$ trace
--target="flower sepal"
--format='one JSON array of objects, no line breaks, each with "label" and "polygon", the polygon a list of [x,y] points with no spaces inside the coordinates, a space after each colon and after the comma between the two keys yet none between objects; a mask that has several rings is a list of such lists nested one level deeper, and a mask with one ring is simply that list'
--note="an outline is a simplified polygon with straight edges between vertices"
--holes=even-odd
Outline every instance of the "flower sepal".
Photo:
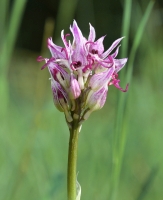
[{"label": "flower sepal", "polygon": [[86,101],[86,107],[89,109],[85,114],[83,118],[86,120],[87,120],[89,116],[93,111],[101,109],[104,105],[106,100],[108,90],[108,86],[106,84],[105,86],[96,91],[91,90],[88,95]]}]

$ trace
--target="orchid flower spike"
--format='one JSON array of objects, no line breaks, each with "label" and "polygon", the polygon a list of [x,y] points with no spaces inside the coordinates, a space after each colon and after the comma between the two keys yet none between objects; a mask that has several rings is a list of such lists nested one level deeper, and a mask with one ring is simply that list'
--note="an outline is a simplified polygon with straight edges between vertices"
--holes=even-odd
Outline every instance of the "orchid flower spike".
[{"label": "orchid flower spike", "polygon": [[72,43],[66,39],[69,34],[64,35],[64,31],[61,32],[61,36],[64,46],[62,47],[57,45],[53,43],[52,38],[47,39],[47,45],[51,53],[51,58],[42,58],[40,55],[37,60],[41,61],[45,60],[45,63],[42,68],[48,67],[50,73],[51,79],[51,87],[52,89],[54,102],[59,111],[63,111],[67,122],[70,128],[74,120],[76,120],[80,123],[87,119],[91,113],[95,110],[101,109],[104,105],[107,97],[108,87],[111,85],[113,85],[124,93],[128,90],[128,83],[126,89],[122,89],[119,84],[118,73],[125,65],[127,61],[127,58],[117,59],[115,58],[117,57],[121,40],[125,37],[122,37],[114,41],[110,47],[105,52],[103,42],[105,36],[95,40],[96,35],[94,27],[90,24],[90,30],[89,34],[88,39],[84,37],[75,20],[74,21],[70,28],[73,38]]}]

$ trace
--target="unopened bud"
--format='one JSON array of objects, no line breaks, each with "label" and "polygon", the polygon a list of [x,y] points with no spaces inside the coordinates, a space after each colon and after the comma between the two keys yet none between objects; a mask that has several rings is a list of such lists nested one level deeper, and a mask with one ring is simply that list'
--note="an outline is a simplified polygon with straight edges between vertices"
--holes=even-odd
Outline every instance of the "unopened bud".
[{"label": "unopened bud", "polygon": [[96,91],[91,90],[88,95],[86,102],[86,106],[91,110],[93,111],[96,110],[101,109],[104,105],[106,100],[108,88],[109,87],[105,86],[100,89]]},{"label": "unopened bud", "polygon": [[70,80],[70,84],[69,93],[70,99],[76,99],[80,96],[81,92],[81,90],[78,82],[75,78],[73,74],[71,74]]}]

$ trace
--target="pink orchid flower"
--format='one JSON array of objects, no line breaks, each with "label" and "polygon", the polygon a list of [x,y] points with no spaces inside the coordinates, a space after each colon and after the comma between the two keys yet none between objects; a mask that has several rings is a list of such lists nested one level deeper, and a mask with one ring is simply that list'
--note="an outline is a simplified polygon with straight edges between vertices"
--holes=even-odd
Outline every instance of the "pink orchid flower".
[{"label": "pink orchid flower", "polygon": [[[128,83],[125,89],[122,89],[119,84],[120,80],[118,78],[118,72],[123,68],[127,61],[127,58],[117,59],[116,58],[118,54],[120,45],[119,44],[124,37],[115,40],[108,50],[104,51],[104,47],[103,42],[105,36],[102,37],[95,41],[96,34],[94,28],[90,23],[90,30],[89,34],[88,39],[84,37],[75,20],[74,19],[73,25],[69,27],[73,37],[73,41],[71,43],[68,39],[69,34],[64,35],[64,31],[61,32],[61,37],[63,41],[64,47],[60,47],[53,43],[52,38],[48,38],[47,44],[52,56],[50,59],[40,57],[36,60],[40,61],[45,60],[45,63],[42,68],[43,70],[47,66],[51,76],[51,85],[53,93],[54,102],[57,108],[65,113],[66,118],[69,123],[73,120],[73,116],[76,108],[80,109],[79,120],[87,119],[92,111],[100,109],[104,106],[106,99],[109,85],[113,85],[124,93],[128,90]],[[115,49],[114,53],[112,51]],[[80,106],[78,105],[80,102]]]}]

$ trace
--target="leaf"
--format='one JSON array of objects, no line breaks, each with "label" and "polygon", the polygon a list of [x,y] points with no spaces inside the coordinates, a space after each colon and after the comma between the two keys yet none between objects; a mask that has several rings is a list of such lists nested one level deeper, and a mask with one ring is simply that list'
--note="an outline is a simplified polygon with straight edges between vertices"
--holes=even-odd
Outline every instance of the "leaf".
[{"label": "leaf", "polygon": [[80,200],[81,194],[81,187],[78,181],[76,181],[76,185],[77,195],[76,200]]}]

